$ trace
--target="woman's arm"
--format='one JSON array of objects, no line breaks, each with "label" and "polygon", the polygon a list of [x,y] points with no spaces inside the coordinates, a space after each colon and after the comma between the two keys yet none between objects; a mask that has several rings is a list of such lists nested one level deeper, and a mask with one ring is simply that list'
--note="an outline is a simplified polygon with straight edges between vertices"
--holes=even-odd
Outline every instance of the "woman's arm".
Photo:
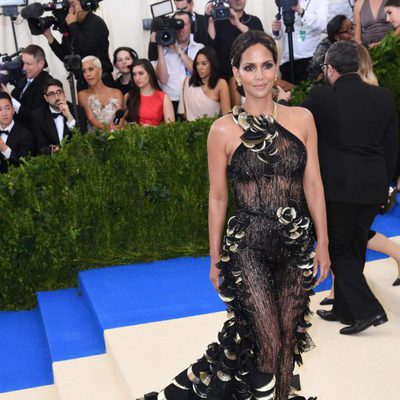
[{"label": "woman's arm", "polygon": [[86,90],[83,90],[78,92],[78,103],[83,109],[85,113],[87,119],[90,124],[94,127],[100,129],[104,129],[106,128],[104,124],[100,122],[96,119],[90,106],[89,107],[88,99],[88,95]]},{"label": "woman's arm", "polygon": [[211,260],[210,273],[210,280],[217,291],[220,283],[220,272],[216,265],[220,262],[220,257],[221,239],[226,216],[226,212],[228,200],[227,179],[226,171],[227,169],[226,140],[225,139],[226,135],[224,129],[225,123],[218,119],[212,126],[209,133],[207,145],[208,157],[208,166],[210,187],[209,190],[209,203],[208,216],[209,234],[210,256]]},{"label": "woman's arm", "polygon": [[230,95],[229,91],[229,87],[227,83],[224,79],[220,78],[218,82],[219,90],[219,99],[221,107],[221,114],[224,115],[228,113],[231,109]]},{"label": "woman's arm", "polygon": [[319,166],[317,142],[317,133],[313,117],[310,111],[302,110],[306,131],[306,136],[307,162],[303,179],[303,183],[304,191],[307,203],[314,225],[317,237],[317,246],[315,251],[314,264],[314,276],[316,275],[319,264],[320,270],[320,276],[316,284],[322,281],[328,276],[330,267],[330,261],[328,249],[328,240],[326,210],[324,192]]},{"label": "woman's arm", "polygon": [[354,35],[354,39],[357,43],[362,44],[361,35],[360,13],[361,7],[364,1],[365,0],[359,0],[355,3],[354,7],[353,16],[353,20],[355,27]]},{"label": "woman's arm", "polygon": [[163,110],[164,122],[169,123],[171,122],[175,122],[175,118],[174,109],[171,101],[169,96],[166,94],[165,93],[163,104]]}]

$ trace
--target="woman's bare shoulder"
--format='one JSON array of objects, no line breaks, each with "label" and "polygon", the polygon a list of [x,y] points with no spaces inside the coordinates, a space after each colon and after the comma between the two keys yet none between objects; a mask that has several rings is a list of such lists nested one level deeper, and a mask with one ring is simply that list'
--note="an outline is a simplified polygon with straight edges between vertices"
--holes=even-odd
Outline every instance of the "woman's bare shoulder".
[{"label": "woman's bare shoulder", "polygon": [[237,128],[237,126],[235,122],[234,122],[231,114],[227,114],[217,119],[211,126],[209,134],[210,136],[227,137],[232,134],[232,130]]}]

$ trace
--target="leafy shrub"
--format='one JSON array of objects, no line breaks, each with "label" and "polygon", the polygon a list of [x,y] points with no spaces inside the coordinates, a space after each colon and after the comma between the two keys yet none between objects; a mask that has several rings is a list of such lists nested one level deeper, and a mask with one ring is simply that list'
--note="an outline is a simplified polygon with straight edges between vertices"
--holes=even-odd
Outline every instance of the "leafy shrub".
[{"label": "leafy shrub", "polygon": [[21,166],[0,177],[0,310],[24,309],[34,307],[36,291],[59,289],[76,285],[78,270],[101,266],[137,262],[189,255],[205,255],[208,251],[207,215],[208,195],[208,183],[206,139],[212,120],[205,119],[190,123],[178,123],[151,128],[131,127],[111,134],[102,132],[74,136],[70,143],[65,144],[59,154],[29,159]]}]

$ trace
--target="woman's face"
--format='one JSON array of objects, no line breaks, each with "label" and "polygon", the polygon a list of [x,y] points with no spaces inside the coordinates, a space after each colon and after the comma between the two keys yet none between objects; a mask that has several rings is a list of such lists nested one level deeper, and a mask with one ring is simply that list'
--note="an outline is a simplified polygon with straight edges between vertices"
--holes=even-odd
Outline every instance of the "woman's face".
[{"label": "woman's face", "polygon": [[352,21],[348,19],[345,19],[342,23],[340,31],[338,32],[336,36],[336,40],[347,40],[349,41],[354,39],[354,26]]},{"label": "woman's face", "polygon": [[245,50],[242,55],[239,68],[233,68],[234,76],[237,82],[242,84],[244,90],[247,98],[250,96],[258,98],[262,98],[267,96],[270,94],[275,81],[276,72],[277,66],[274,62],[272,52],[261,44],[256,44]]},{"label": "woman's face", "polygon": [[386,15],[386,19],[394,28],[396,30],[400,28],[400,7],[391,6],[385,7],[383,7]]},{"label": "woman's face", "polygon": [[117,53],[115,66],[121,74],[125,74],[130,72],[130,66],[132,65],[133,61],[133,60],[129,52],[125,50],[122,50]]},{"label": "woman's face", "polygon": [[135,84],[135,85],[141,89],[145,87],[150,84],[150,80],[149,75],[143,66],[139,65],[134,67],[132,73],[132,77]]},{"label": "woman's face", "polygon": [[93,62],[94,61],[87,61],[83,63],[82,68],[83,75],[85,80],[89,86],[93,86],[97,84],[101,78],[102,70],[96,66]]},{"label": "woman's face", "polygon": [[207,57],[203,54],[199,54],[197,57],[195,66],[197,71],[200,78],[200,79],[204,79],[209,77],[211,73],[211,65]]}]

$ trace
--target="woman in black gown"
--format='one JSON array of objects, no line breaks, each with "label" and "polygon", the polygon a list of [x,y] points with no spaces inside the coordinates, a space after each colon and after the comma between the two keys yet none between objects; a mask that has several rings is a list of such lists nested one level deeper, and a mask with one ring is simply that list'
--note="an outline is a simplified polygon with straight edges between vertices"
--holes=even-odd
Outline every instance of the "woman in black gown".
[{"label": "woman in black gown", "polygon": [[[209,229],[211,262],[210,277],[214,286],[228,307],[228,318],[218,335],[218,341],[209,345],[203,357],[181,373],[160,394],[147,397],[160,400],[207,399],[219,400],[240,399],[286,400],[290,397],[291,381],[295,362],[301,363],[301,354],[314,346],[306,332],[310,324],[309,291],[317,282],[315,277],[319,264],[320,270],[319,281],[325,279],[329,270],[329,259],[324,194],[318,165],[316,130],[311,114],[303,108],[279,106],[273,102],[271,92],[277,73],[277,51],[273,39],[261,31],[250,31],[239,36],[233,44],[231,54],[234,76],[245,99],[243,106],[234,108],[232,113],[217,120],[209,131],[208,146],[210,187],[209,200]],[[229,176],[235,193],[237,212],[228,221],[222,240],[228,199],[227,182]],[[311,221],[304,208],[306,201],[314,224],[318,242],[314,254]]]}]

